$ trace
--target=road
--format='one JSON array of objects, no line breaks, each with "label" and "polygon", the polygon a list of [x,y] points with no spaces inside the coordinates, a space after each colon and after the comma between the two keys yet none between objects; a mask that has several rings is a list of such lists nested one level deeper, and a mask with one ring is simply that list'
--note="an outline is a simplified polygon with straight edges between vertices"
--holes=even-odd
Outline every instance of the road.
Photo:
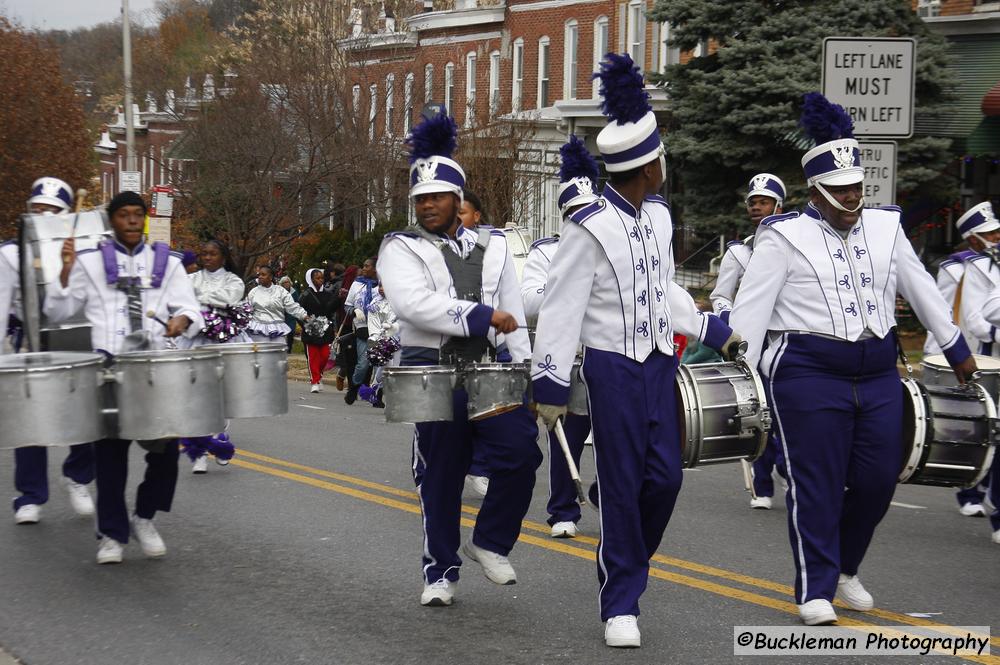
[{"label": "road", "polygon": [[[643,648],[626,652],[605,648],[597,610],[595,558],[597,514],[587,509],[581,522],[583,536],[567,542],[550,539],[545,521],[546,478],[544,462],[521,539],[511,556],[520,582],[503,588],[487,582],[474,562],[466,566],[452,608],[420,607],[420,514],[410,475],[410,426],[384,423],[382,412],[360,402],[349,408],[335,391],[309,395],[307,383],[291,383],[289,414],[276,418],[234,421],[231,432],[240,452],[229,468],[211,464],[207,475],[193,476],[185,459],[173,512],[156,517],[169,551],[163,560],[147,560],[133,541],[121,566],[96,566],[92,522],[72,515],[63,491],[57,486],[38,526],[15,526],[12,519],[0,520],[0,649],[29,665],[133,663],[137,664],[432,663],[662,663],[771,662],[765,658],[733,658],[734,625],[799,625],[790,590],[793,574],[784,507],[751,512],[736,464],[686,470],[678,505],[652,568],[642,607]],[[987,520],[960,517],[950,490],[902,485],[860,572],[879,609],[866,615],[841,609],[842,625],[1000,625],[1000,547],[990,542]],[[872,658],[810,657],[808,663],[868,663]],[[887,662],[960,662],[954,658],[930,656],[922,658],[883,658]],[[13,455],[0,454],[0,478],[10,484]],[[466,494],[466,536],[480,501]],[[141,456],[133,451],[132,486],[142,470]],[[583,477],[593,475],[592,460],[584,459]],[[1000,664],[998,656],[974,661]]]}]

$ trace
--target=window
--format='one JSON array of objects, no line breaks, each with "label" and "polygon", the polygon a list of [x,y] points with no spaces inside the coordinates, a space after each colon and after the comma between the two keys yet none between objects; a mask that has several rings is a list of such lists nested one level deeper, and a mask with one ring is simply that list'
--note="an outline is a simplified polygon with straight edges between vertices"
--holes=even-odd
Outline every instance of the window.
[{"label": "window", "polygon": [[511,100],[513,113],[519,111],[521,108],[523,81],[524,59],[524,40],[518,37],[513,44],[512,73],[512,95]]},{"label": "window", "polygon": [[428,103],[432,101],[433,83],[433,76],[434,68],[432,64],[426,64],[424,70],[424,104]]},{"label": "window", "polygon": [[701,40],[692,52],[692,57],[702,57],[708,54],[707,41],[705,40]]},{"label": "window", "polygon": [[354,85],[352,88],[352,99],[353,117],[356,124],[359,124],[360,116],[359,118],[360,106],[360,85]]},{"label": "window", "polygon": [[385,136],[392,136],[393,132],[392,124],[394,113],[394,83],[395,79],[394,74],[388,74],[385,81],[386,89],[385,118]]},{"label": "window", "polygon": [[378,105],[378,101],[377,97],[378,93],[378,89],[376,84],[371,84],[369,88],[370,99],[369,116],[368,132],[370,140],[374,140],[375,134],[375,121],[377,117]]},{"label": "window", "polygon": [[466,100],[465,119],[464,123],[466,127],[471,127],[474,123],[476,88],[476,63],[477,57],[475,52],[469,52],[466,57]]},{"label": "window", "polygon": [[454,116],[452,109],[452,105],[454,89],[454,64],[450,62],[446,64],[444,77],[445,95],[444,103],[447,114]]},{"label": "window", "polygon": [[495,115],[499,112],[500,94],[500,51],[493,51],[490,55],[489,86],[489,107],[491,116]]},{"label": "window", "polygon": [[[601,16],[596,19],[594,23],[594,46],[593,71],[596,72],[600,70],[600,64],[603,58],[610,50],[609,41],[609,20],[607,16]],[[592,97],[597,98],[599,94],[599,82],[595,79],[592,84]]]},{"label": "window", "polygon": [[940,0],[918,0],[917,12],[920,17],[934,17],[940,15]]},{"label": "window", "polygon": [[564,70],[563,99],[577,99],[578,60],[578,46],[579,28],[576,20],[570,20],[565,23],[564,38]]},{"label": "window", "polygon": [[644,55],[645,51],[645,3],[641,0],[631,0],[628,8],[627,31],[627,50],[635,63],[641,71],[645,69]]},{"label": "window", "polygon": [[657,72],[663,73],[667,66],[679,63],[679,49],[669,46],[670,32],[670,27],[669,23],[665,22],[661,24],[653,23],[653,69]]},{"label": "window", "polygon": [[541,38],[538,43],[538,75],[537,98],[537,108],[540,109],[548,105],[549,93],[549,60],[550,42],[548,36]]},{"label": "window", "polygon": [[413,93],[414,77],[413,73],[408,73],[404,80],[404,100],[403,123],[403,131],[404,135],[408,134],[411,128],[413,107]]}]

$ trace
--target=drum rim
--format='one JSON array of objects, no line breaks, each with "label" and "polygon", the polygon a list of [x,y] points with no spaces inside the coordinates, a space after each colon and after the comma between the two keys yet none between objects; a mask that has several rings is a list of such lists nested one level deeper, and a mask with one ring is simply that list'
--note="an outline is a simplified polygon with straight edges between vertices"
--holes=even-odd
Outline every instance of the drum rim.
[{"label": "drum rim", "polygon": [[22,364],[18,365],[7,365],[0,359],[0,374],[6,374],[43,373],[60,370],[82,369],[92,366],[99,366],[103,364],[105,358],[101,354],[77,351],[42,351],[23,354],[9,354],[3,358],[19,359],[31,356],[36,358],[40,355],[50,355],[55,353],[64,354],[71,354],[80,358],[76,360],[70,359],[64,359],[49,365],[42,365],[30,366]]},{"label": "drum rim", "polygon": [[[921,367],[951,372],[952,368],[944,354],[931,354],[922,358],[920,363]],[[984,374],[993,375],[1000,374],[1000,358],[995,357],[982,354],[972,354],[971,357],[977,361],[977,366],[980,359],[988,359],[998,364],[998,367],[986,368],[978,368],[978,371]],[[937,359],[939,358],[943,361],[940,365],[936,362],[931,362],[931,359]]]},{"label": "drum rim", "polygon": [[191,349],[164,349],[162,350],[138,351],[123,353],[114,357],[115,364],[130,364],[165,363],[191,361],[201,361],[215,359],[221,359],[221,353],[214,349],[197,350]]},{"label": "drum rim", "polygon": [[678,365],[675,383],[675,397],[679,407],[683,407],[684,432],[680,439],[682,468],[693,468],[697,466],[700,453],[702,437],[701,432],[701,419],[695,417],[701,410],[700,394],[693,388],[696,384],[691,366],[685,365]]},{"label": "drum rim", "polygon": [[385,367],[383,371],[385,376],[417,375],[425,373],[436,374],[453,374],[457,372],[457,367],[448,365],[425,365],[421,366],[405,366]]},{"label": "drum rim", "polygon": [[[897,479],[897,483],[906,483],[918,473],[930,452],[930,443],[929,438],[933,436],[933,423],[934,417],[933,410],[929,408],[929,396],[922,382],[912,377],[901,377],[901,385],[904,391],[904,396],[909,397],[914,413],[915,425],[912,440],[908,442],[903,440],[903,445],[909,445]],[[921,413],[917,413],[918,405]]]},{"label": "drum rim", "polygon": [[211,350],[219,353],[224,356],[227,355],[240,355],[248,352],[253,354],[264,353],[278,353],[287,354],[287,344],[272,342],[239,342],[241,343],[221,344],[216,348]]}]

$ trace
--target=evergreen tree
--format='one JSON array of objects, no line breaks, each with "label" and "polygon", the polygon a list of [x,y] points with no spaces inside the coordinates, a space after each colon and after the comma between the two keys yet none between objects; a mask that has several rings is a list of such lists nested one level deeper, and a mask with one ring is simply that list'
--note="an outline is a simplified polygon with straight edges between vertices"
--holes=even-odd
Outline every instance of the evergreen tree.
[{"label": "evergreen tree", "polygon": [[[671,114],[666,143],[670,161],[683,187],[673,201],[681,210],[686,224],[710,232],[732,232],[747,219],[742,204],[749,178],[757,172],[771,172],[782,178],[790,191],[785,210],[804,206],[806,191],[799,160],[807,145],[797,128],[803,94],[821,88],[821,56],[823,39],[828,36],[913,37],[917,38],[916,115],[941,114],[952,97],[952,87],[947,70],[946,41],[929,30],[905,0],[656,0],[649,19],[670,24],[671,45],[688,51],[707,41],[711,52],[684,65],[670,65],[662,76],[649,77],[668,88]],[[919,197],[947,200],[949,185],[941,175],[949,161],[950,140],[931,136],[918,136],[898,142],[897,201],[907,203]]]}]

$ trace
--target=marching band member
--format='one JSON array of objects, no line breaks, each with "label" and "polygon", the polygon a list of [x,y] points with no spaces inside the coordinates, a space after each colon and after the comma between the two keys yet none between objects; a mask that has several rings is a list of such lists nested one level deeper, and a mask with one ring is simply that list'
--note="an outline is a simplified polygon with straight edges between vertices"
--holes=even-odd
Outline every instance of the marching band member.
[{"label": "marching band member", "polygon": [[270,266],[260,266],[257,270],[257,285],[247,293],[247,300],[253,307],[252,318],[246,329],[252,341],[265,342],[282,341],[291,330],[285,320],[285,314],[290,314],[300,321],[304,321],[307,316],[306,311],[292,299],[291,294],[284,288],[275,284],[273,280],[273,271]]},{"label": "marching band member", "polygon": [[600,199],[576,212],[565,225],[548,275],[531,363],[535,408],[549,429],[566,414],[573,360],[579,343],[584,343],[582,375],[588,392],[600,506],[601,538],[597,556],[601,621],[605,622],[605,643],[612,647],[640,647],[638,599],[646,586],[650,557],[655,553],[670,517],[681,483],[681,459],[674,386],[677,363],[672,336],[675,329],[720,349],[739,339],[719,318],[701,313],[685,290],[673,282],[672,227],[668,206],[658,194],[665,180],[664,150],[641,76],[628,55],[608,54],[599,74],[604,112],[611,121],[596,138],[610,178]]},{"label": "marching band member", "polygon": [[[739,284],[752,255],[754,236],[750,235],[746,239],[730,242],[720,264],[716,287],[710,295],[713,309],[724,321],[728,321]],[[767,173],[762,173],[754,176],[750,181],[746,204],[750,221],[755,230],[764,218],[781,213],[786,188],[778,176]],[[779,448],[773,434],[769,434],[765,452],[752,464],[753,494],[750,504],[753,509],[771,509],[774,492],[772,472],[776,467],[783,476],[783,468]]]},{"label": "marching band member", "polygon": [[835,595],[856,611],[870,610],[875,602],[856,576],[875,529],[888,508],[897,482],[902,452],[902,398],[896,364],[895,300],[897,292],[907,298],[920,320],[933,332],[961,382],[975,370],[975,363],[947,307],[902,230],[899,208],[863,209],[863,170],[850,116],[816,92],[806,95],[801,124],[818,145],[802,157],[811,202],[805,211],[767,218],[757,233],[752,257],[739,290],[730,322],[748,337],[748,360],[759,367],[767,382],[774,423],[783,450],[789,485],[786,495],[790,538],[796,567],[795,590],[801,618],[806,625],[828,624],[838,620],[831,603]]},{"label": "marching band member", "polygon": [[[936,279],[936,285],[946,303],[954,313],[954,319],[958,321],[961,327],[960,312],[955,307],[959,286],[963,281],[965,270],[965,261],[978,255],[978,251],[970,249],[953,253],[940,262]],[[924,345],[923,352],[925,356],[930,355],[940,354],[941,350],[934,338],[933,333],[928,333]],[[967,333],[964,329],[966,336],[967,343],[971,342]],[[977,346],[974,341],[969,348]]]},{"label": "marching band member", "polygon": [[353,323],[357,355],[357,362],[352,375],[348,377],[348,388],[344,398],[345,404],[352,405],[356,400],[360,389],[367,379],[371,365],[367,356],[368,336],[367,308],[373,300],[378,288],[378,277],[376,268],[377,258],[371,257],[365,260],[358,275],[351,285],[344,302],[345,311]]},{"label": "marching band member", "polygon": [[[451,117],[441,114],[423,121],[411,133],[411,189],[418,225],[386,236],[379,252],[379,270],[386,297],[399,319],[402,365],[414,366],[478,360],[496,346],[496,333],[503,333],[514,362],[524,361],[530,354],[517,279],[504,235],[499,231],[469,231],[459,224],[458,215],[465,176],[459,164],[452,159],[457,129]],[[454,391],[454,421],[416,423],[413,447],[413,472],[423,514],[423,606],[451,605],[462,561],[458,554],[460,542],[461,496],[473,442],[485,443],[491,480],[470,539],[462,547],[462,555],[480,564],[488,580],[498,584],[515,584],[516,574],[507,557],[519,536],[521,521],[527,512],[541,456],[536,443],[537,427],[526,406],[475,422],[467,420],[467,393],[461,389]]]},{"label": "marching band member", "polygon": [[[558,202],[564,222],[579,209],[598,200],[596,189],[599,176],[599,167],[580,139],[571,134],[569,141],[560,148],[561,162]],[[564,455],[554,432],[549,431],[549,496],[547,508],[551,530],[550,535],[554,538],[574,538],[577,534],[577,523],[582,516],[576,493]],[[524,268],[521,291],[526,316],[529,321],[538,317],[545,295],[545,285],[552,260],[559,248],[559,237],[540,239],[532,244]],[[590,432],[590,417],[586,415],[568,413],[565,418],[564,429],[570,453],[578,470],[586,439]]]},{"label": "marching band member", "polygon": [[[995,456],[989,476],[988,490],[993,509],[989,516],[992,529],[992,542],[1000,544],[1000,465]],[[993,288],[983,308],[983,316],[992,326],[1000,327],[1000,286]]]},{"label": "marching band member", "polygon": [[[22,494],[14,500],[15,522],[19,524],[34,524],[40,521],[41,506],[48,501],[47,447],[41,446],[15,448],[15,488]],[[68,492],[72,508],[78,515],[87,516],[94,514],[94,505],[88,486],[94,479],[94,461],[92,444],[72,445],[62,467],[62,480]],[[73,194],[69,185],[58,178],[44,177],[33,182],[27,210],[34,214],[56,214],[68,212],[73,204]],[[9,315],[18,299],[17,294],[20,288],[20,257],[17,242],[11,241],[0,246],[0,324],[5,332]]]},{"label": "marching band member", "polygon": [[[115,355],[125,350],[127,334],[143,331],[152,348],[163,348],[167,338],[196,336],[205,324],[194,291],[180,260],[170,253],[167,245],[158,242],[151,247],[143,242],[143,227],[147,208],[142,198],[134,192],[121,192],[107,206],[115,239],[103,243],[96,249],[76,252],[73,239],[66,239],[62,251],[63,267],[58,284],[49,289],[44,307],[45,313],[54,321],[66,320],[82,308],[92,328],[92,345],[95,351]],[[106,439],[94,444],[97,487],[97,528],[100,541],[96,561],[101,564],[121,562],[124,546],[129,540],[130,523],[125,498],[130,440]],[[148,557],[164,556],[166,548],[152,521],[156,511],[169,512],[177,480],[178,444],[176,440],[158,441],[146,455],[145,477],[138,487],[134,518],[130,527]],[[146,316],[151,310],[165,325]]]}]

